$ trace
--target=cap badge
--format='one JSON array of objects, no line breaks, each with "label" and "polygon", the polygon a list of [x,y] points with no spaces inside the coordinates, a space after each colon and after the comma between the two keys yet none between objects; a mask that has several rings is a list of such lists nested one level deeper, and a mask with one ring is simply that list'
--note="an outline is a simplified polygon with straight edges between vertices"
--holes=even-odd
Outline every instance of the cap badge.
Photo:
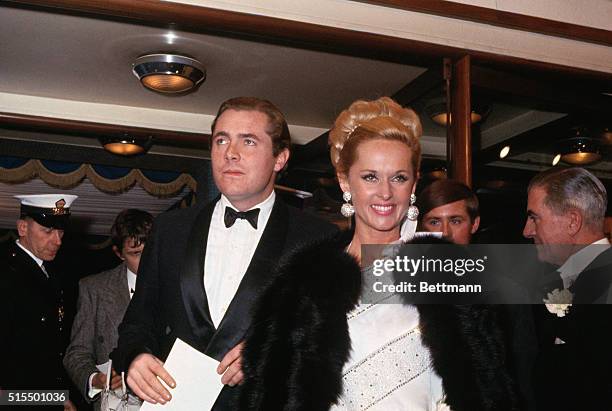
[{"label": "cap badge", "polygon": [[63,208],[66,204],[66,201],[62,198],[55,203],[55,206],[52,210],[53,215],[62,215],[67,213],[67,210]]}]

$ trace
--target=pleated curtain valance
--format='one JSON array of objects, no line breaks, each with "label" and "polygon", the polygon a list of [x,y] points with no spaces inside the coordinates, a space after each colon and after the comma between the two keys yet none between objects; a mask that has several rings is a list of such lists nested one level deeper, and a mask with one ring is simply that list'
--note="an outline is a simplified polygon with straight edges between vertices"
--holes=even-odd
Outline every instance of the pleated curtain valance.
[{"label": "pleated curtain valance", "polygon": [[173,196],[182,190],[185,185],[196,192],[196,181],[191,175],[183,173],[163,171],[143,170],[130,168],[87,164],[83,163],[62,162],[47,160],[37,160],[6,156],[0,156],[0,182],[15,184],[26,182],[35,178],[39,178],[49,185],[58,188],[69,189],[79,185],[84,178],[89,179],[95,187],[101,191],[109,193],[120,193],[126,191],[136,183],[151,195],[159,197]]}]

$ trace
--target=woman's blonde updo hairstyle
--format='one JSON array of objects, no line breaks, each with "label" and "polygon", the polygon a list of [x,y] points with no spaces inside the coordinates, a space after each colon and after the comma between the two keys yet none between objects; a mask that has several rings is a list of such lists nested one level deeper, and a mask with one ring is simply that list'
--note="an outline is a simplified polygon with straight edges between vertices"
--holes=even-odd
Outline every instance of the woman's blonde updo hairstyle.
[{"label": "woman's blonde updo hairstyle", "polygon": [[420,165],[421,151],[419,140],[422,134],[422,127],[418,116],[412,109],[404,108],[389,97],[382,97],[374,101],[357,100],[350,107],[342,112],[337,118],[329,134],[329,140],[331,160],[338,174],[347,175],[350,168],[355,161],[357,148],[362,142],[378,139],[393,140],[405,143],[412,151],[413,170],[416,175]]}]

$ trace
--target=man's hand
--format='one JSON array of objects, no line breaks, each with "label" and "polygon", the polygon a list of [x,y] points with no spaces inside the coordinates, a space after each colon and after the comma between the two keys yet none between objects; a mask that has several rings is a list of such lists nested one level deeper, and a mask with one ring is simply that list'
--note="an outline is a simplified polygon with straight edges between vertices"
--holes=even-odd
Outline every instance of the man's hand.
[{"label": "man's hand", "polygon": [[172,388],[176,387],[176,383],[169,373],[163,368],[163,362],[151,354],[144,353],[137,356],[130,365],[128,372],[127,383],[137,396],[146,401],[154,404],[159,403],[164,404],[172,398],[170,393],[166,390],[160,382],[157,377],[161,378],[165,384]]},{"label": "man's hand", "polygon": [[[97,372],[92,379],[92,387],[100,389],[104,389],[106,384],[106,374],[101,372]],[[114,390],[121,387],[121,376],[117,374],[117,373],[113,368],[112,371],[110,385],[110,389]]]},{"label": "man's hand", "polygon": [[217,369],[217,374],[223,374],[221,381],[222,383],[233,387],[233,386],[241,384],[244,380],[244,376],[241,365],[242,361],[241,353],[244,346],[244,342],[241,342],[226,354]]}]

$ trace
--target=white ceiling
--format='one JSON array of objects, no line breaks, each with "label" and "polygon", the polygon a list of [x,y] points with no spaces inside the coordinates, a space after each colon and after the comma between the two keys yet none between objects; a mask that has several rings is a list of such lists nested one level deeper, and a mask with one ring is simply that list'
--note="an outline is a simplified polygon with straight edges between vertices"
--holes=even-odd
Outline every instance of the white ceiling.
[{"label": "white ceiling", "polygon": [[[255,42],[226,37],[198,34],[98,19],[13,8],[1,8],[0,16],[0,94],[0,110],[30,113],[30,109],[38,104],[37,110],[54,117],[93,119],[99,122],[146,125],[147,121],[155,128],[181,130],[191,121],[198,132],[209,132],[208,126],[220,103],[230,97],[248,95],[266,98],[277,104],[286,115],[289,123],[297,127],[297,140],[302,143],[319,135],[328,128],[340,111],[356,98],[372,98],[392,94],[421,74],[426,69],[392,63]],[[188,55],[201,61],[207,69],[207,79],[196,92],[181,96],[161,95],[143,88],[132,73],[131,64],[138,56],[156,52],[165,52]],[[164,117],[165,125],[156,123],[161,111],[171,114]],[[33,96],[46,99],[24,100],[19,95]],[[87,103],[80,106],[62,100]]]}]

